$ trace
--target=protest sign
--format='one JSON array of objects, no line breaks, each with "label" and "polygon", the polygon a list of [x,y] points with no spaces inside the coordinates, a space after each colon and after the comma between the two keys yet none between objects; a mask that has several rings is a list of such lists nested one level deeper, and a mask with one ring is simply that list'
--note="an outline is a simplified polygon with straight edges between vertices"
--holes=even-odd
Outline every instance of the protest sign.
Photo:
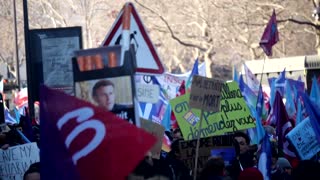
[{"label": "protest sign", "polygon": [[76,93],[76,97],[80,98],[87,101],[115,114],[122,119],[126,120],[130,122],[134,122],[134,116],[133,101],[131,81],[130,76],[124,76],[120,77],[105,78],[85,81],[77,82],[75,85]]},{"label": "protest sign", "polygon": [[227,147],[216,147],[211,150],[211,154],[212,156],[216,156],[221,157],[224,161],[226,166],[231,165],[231,164],[234,159],[236,155],[235,148],[231,146]]},{"label": "protest sign", "polygon": [[[203,168],[208,159],[211,155],[211,151],[216,147],[221,147],[232,146],[233,144],[233,136],[231,135],[224,135],[222,136],[218,136],[205,138],[201,138],[200,141],[199,147],[198,168],[196,169],[200,170]],[[181,141],[179,144],[181,159],[184,162],[187,167],[193,170],[195,166],[195,156],[197,140],[193,140],[189,141]]]},{"label": "protest sign", "polygon": [[165,129],[164,128],[164,127],[159,124],[153,122],[149,120],[141,119],[140,118],[141,122],[141,127],[148,132],[153,135],[157,138],[157,143],[153,146],[151,150],[150,149],[153,158],[158,159],[160,158],[162,143],[163,138]]},{"label": "protest sign", "polygon": [[191,108],[195,108],[207,111],[214,112],[218,112],[220,107],[221,88],[224,84],[222,80],[215,79],[203,77],[196,75],[194,75],[192,81],[191,91],[190,96],[190,101],[189,103]]},{"label": "protest sign", "polygon": [[41,137],[40,141],[41,149],[41,179],[49,180],[90,179],[124,179],[130,174],[156,142],[156,138],[143,130],[119,118],[114,114],[87,102],[46,87],[41,87],[41,100],[40,104],[41,114]]},{"label": "protest sign", "polygon": [[291,143],[295,148],[300,158],[303,160],[311,159],[312,157],[320,151],[320,144],[317,143],[316,136],[314,131],[311,125],[309,117],[305,119],[289,132],[286,137]]},{"label": "protest sign", "polygon": [[24,174],[28,169],[31,164],[35,163],[40,161],[39,154],[39,148],[38,148],[36,143],[29,143],[27,144],[26,144],[10,147],[6,150],[0,150],[0,179],[5,180],[13,179],[16,180],[22,180]]},{"label": "protest sign", "polygon": [[160,89],[158,85],[150,84],[148,84],[136,83],[137,95],[137,99],[138,97],[139,102],[154,103],[158,102],[160,94]]},{"label": "protest sign", "polygon": [[75,56],[73,59],[73,73],[75,88],[75,96],[86,101],[90,102],[115,114],[122,119],[126,120],[129,122],[137,125],[140,124],[139,119],[136,118],[134,102],[136,97],[136,90],[134,81],[135,63],[135,57],[133,53],[133,49],[126,51],[125,60],[122,66],[119,65],[121,54],[121,46],[111,46],[109,47],[103,47],[76,51],[74,52]]},{"label": "protest sign", "polygon": [[[183,81],[187,82],[188,79],[191,73],[191,71],[188,72],[183,74],[174,74],[167,72],[161,75],[156,75],[155,77],[161,86],[162,90],[163,88],[165,92],[166,91],[168,97],[166,98],[170,99],[175,98],[179,88],[182,82]],[[135,77],[136,83],[146,83],[148,84],[150,82],[148,78],[145,77],[148,75],[136,75]],[[205,63],[203,63],[198,66],[199,75],[204,76],[206,76],[205,67]]]},{"label": "protest sign", "polygon": [[[171,100],[170,103],[172,107],[174,113],[185,140],[189,140],[196,139],[199,133],[201,134],[201,138],[206,137],[221,135],[227,132],[232,132],[246,129],[255,127],[255,120],[251,115],[249,109],[246,104],[237,83],[233,81],[224,84],[222,88],[220,104],[220,112],[215,113],[213,112],[204,112],[203,115],[204,122],[203,127],[199,131],[199,122],[193,122],[199,120],[200,115],[201,111],[196,109],[192,109],[189,105],[189,98],[190,94],[183,95]],[[188,118],[191,116],[193,118]]]}]

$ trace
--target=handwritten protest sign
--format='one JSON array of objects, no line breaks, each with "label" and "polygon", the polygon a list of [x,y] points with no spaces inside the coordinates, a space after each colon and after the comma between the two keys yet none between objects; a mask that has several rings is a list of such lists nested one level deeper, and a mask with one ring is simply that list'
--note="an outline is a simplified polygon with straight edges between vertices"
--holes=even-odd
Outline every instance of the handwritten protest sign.
[{"label": "handwritten protest sign", "polygon": [[157,137],[157,141],[155,145],[153,146],[151,150],[150,149],[153,158],[158,159],[160,158],[161,151],[162,145],[162,140],[164,135],[164,131],[165,131],[164,127],[159,124],[153,122],[149,120],[146,120],[141,118],[141,126],[142,128],[156,137]]},{"label": "handwritten protest sign", "polygon": [[[179,88],[183,80],[186,82],[187,82],[189,77],[191,73],[191,71],[188,72],[183,74],[174,74],[167,72],[163,73],[165,74],[155,76],[156,80],[158,81],[161,86],[161,87],[166,93],[167,98],[170,99],[175,98]],[[136,83],[144,83],[142,82],[148,83],[150,82],[148,78],[145,77],[149,75],[135,75],[136,78],[135,79]],[[199,65],[198,68],[199,75],[204,76],[206,76],[206,68],[205,63],[203,63]]]},{"label": "handwritten protest sign", "polygon": [[193,77],[190,96],[190,101],[189,103],[191,108],[195,108],[200,109],[207,111],[214,112],[218,112],[220,107],[221,88],[224,84],[222,80],[214,79],[195,75]]},{"label": "handwritten protest sign", "polygon": [[[212,150],[216,147],[220,147],[231,146],[233,145],[233,136],[231,135],[222,135],[224,136],[219,136],[204,138],[200,139],[199,151],[198,164],[198,170],[201,170],[204,166],[208,159],[211,155],[212,154]],[[181,159],[188,168],[193,169],[194,169],[195,163],[195,156],[194,156],[196,149],[197,140],[193,140],[189,141],[181,141],[179,144]]]},{"label": "handwritten protest sign", "polygon": [[39,154],[39,150],[36,144],[37,143],[29,143],[27,144],[10,147],[6,150],[0,150],[0,179],[5,180],[13,179],[18,180],[22,180],[24,175],[25,171],[27,171],[30,165],[36,162],[40,162]]},{"label": "handwritten protest sign", "polygon": [[314,131],[311,125],[309,117],[308,117],[300,123],[293,129],[290,131],[286,137],[291,143],[295,148],[299,155],[302,160],[305,160],[310,159],[316,154],[320,151],[320,144],[317,143],[316,136]]},{"label": "handwritten protest sign", "polygon": [[[190,94],[183,95],[171,100],[170,103],[172,107],[174,113],[185,140],[189,140],[196,139],[199,133],[201,134],[201,138],[206,137],[221,135],[227,132],[232,132],[236,131],[255,127],[255,120],[251,115],[249,109],[246,104],[237,83],[233,81],[232,82],[228,82],[223,85],[221,94],[220,107],[221,111],[216,113],[212,112],[204,112],[203,115],[204,122],[200,132],[199,127],[200,122],[192,122],[200,118],[201,111],[197,109],[192,109],[189,105],[189,98]],[[193,117],[188,119],[189,115]]]},{"label": "handwritten protest sign", "polygon": [[136,83],[136,87],[137,97],[140,103],[141,102],[154,103],[158,102],[160,93],[160,89],[158,85],[150,84],[148,84]]}]

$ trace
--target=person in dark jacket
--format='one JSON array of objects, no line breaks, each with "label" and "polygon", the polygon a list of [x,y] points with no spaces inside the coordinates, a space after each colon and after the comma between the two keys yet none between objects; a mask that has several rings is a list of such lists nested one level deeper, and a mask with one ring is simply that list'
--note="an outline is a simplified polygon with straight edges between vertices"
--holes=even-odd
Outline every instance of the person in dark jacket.
[{"label": "person in dark jacket", "polygon": [[187,168],[183,162],[182,162],[180,158],[181,156],[179,146],[180,141],[183,141],[183,139],[178,139],[174,141],[173,142],[171,145],[171,150],[168,154],[166,158],[166,163],[168,164],[171,171],[170,180],[192,180],[191,171],[188,167]]},{"label": "person in dark jacket", "polygon": [[222,180],[224,179],[224,175],[225,167],[224,160],[220,157],[211,157],[207,162],[201,172],[199,180]]},{"label": "person in dark jacket", "polygon": [[320,166],[319,162],[316,162],[312,160],[302,160],[304,161],[300,161],[297,167],[293,169],[292,178],[294,180],[319,180],[320,178]]},{"label": "person in dark jacket", "polygon": [[241,171],[242,171],[246,168],[254,167],[254,153],[250,148],[249,143],[250,145],[250,139],[248,135],[242,132],[236,132],[234,135],[234,144],[236,152],[236,157],[231,164],[230,171],[230,175],[233,179],[237,179]]}]

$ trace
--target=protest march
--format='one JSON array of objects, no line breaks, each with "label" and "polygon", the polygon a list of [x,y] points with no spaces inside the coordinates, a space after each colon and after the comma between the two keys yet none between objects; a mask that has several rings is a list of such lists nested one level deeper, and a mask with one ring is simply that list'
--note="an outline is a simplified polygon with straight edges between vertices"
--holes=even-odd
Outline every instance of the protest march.
[{"label": "protest march", "polygon": [[[233,78],[227,81],[217,77],[208,77],[206,73],[206,64],[198,58],[194,60],[194,64],[185,74],[175,74],[166,71],[152,43],[133,3],[127,2],[120,11],[116,20],[100,47],[82,49],[81,27],[74,27],[28,30],[28,67],[33,73],[29,78],[30,84],[15,94],[13,108],[9,109],[1,95],[1,105],[4,111],[1,116],[0,153],[0,179],[9,180],[59,180],[149,180],[157,179],[172,180],[277,180],[320,179],[320,76],[313,76],[311,89],[300,79],[288,78],[286,68],[276,77],[268,77],[269,84],[265,84],[253,74],[251,69],[244,63],[242,72],[234,68]],[[262,35],[259,44],[266,56],[272,56],[272,48],[279,40],[279,33],[277,27],[276,12],[273,11]],[[139,45],[139,49],[132,42],[131,36],[133,32]]]}]

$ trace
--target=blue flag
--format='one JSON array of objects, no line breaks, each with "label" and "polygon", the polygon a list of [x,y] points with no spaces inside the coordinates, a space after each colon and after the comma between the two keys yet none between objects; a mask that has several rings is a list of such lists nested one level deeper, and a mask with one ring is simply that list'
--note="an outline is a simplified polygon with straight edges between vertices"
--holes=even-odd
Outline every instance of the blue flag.
[{"label": "blue flag", "polygon": [[310,93],[310,100],[312,101],[320,107],[320,92],[317,80],[318,79],[314,76],[312,79],[312,85]]},{"label": "blue flag", "polygon": [[170,131],[171,125],[171,106],[169,103],[166,108],[166,110],[164,114],[163,118],[161,122],[161,125],[166,129],[164,130]]},{"label": "blue flag", "polygon": [[240,74],[239,83],[239,87],[246,103],[248,106],[252,115],[254,116],[256,110],[255,109],[257,101],[257,97],[254,93],[243,80],[243,76],[241,75]]},{"label": "blue flag", "polygon": [[302,114],[302,110],[300,109],[302,109],[301,100],[299,99],[297,99],[297,107],[296,122],[296,126],[301,122],[303,118]]},{"label": "blue flag", "polygon": [[303,94],[302,96],[303,98],[305,107],[310,119],[310,122],[313,128],[316,135],[316,137],[318,141],[319,144],[320,142],[320,108],[317,107],[309,98],[306,94]]},{"label": "blue flag", "polygon": [[268,134],[264,134],[266,135],[264,136],[261,148],[261,154],[259,159],[258,168],[262,174],[264,178],[264,180],[269,180],[271,177],[271,170],[272,158],[271,149],[271,145]]},{"label": "blue flag", "polygon": [[238,72],[235,65],[234,64],[233,71],[233,80],[237,82],[239,82]]},{"label": "blue flag", "polygon": [[196,59],[196,60],[193,67],[191,74],[190,74],[186,83],[186,88],[187,90],[191,88],[192,80],[192,79],[194,75],[198,75],[199,74],[198,65],[198,59]]},{"label": "blue flag", "polygon": [[10,112],[8,111],[10,110],[5,107],[4,108],[5,122],[6,123],[11,125],[16,124],[17,124],[17,122],[15,118],[11,116]]},{"label": "blue flag", "polygon": [[295,113],[296,115],[296,110],[294,100],[293,100],[291,88],[290,83],[287,79],[286,81],[285,96],[286,100],[285,104],[286,110],[288,114],[289,118],[290,118],[294,119]]},{"label": "blue flag", "polygon": [[264,100],[263,95],[262,88],[261,84],[260,84],[258,96],[258,100],[257,101],[255,117],[256,121],[257,138],[258,144],[262,140],[265,134],[265,132],[264,128],[262,124],[262,112],[264,104]]},{"label": "blue flag", "polygon": [[280,74],[278,77],[279,78],[269,78],[268,81],[271,88],[273,80],[275,83],[275,88],[279,91],[281,96],[284,96],[285,88],[285,83],[286,79],[285,75],[286,71],[285,68]]},{"label": "blue flag", "polygon": [[260,85],[258,95],[256,109],[257,113],[261,118],[262,116],[262,115],[264,104],[264,98],[261,83]]}]

